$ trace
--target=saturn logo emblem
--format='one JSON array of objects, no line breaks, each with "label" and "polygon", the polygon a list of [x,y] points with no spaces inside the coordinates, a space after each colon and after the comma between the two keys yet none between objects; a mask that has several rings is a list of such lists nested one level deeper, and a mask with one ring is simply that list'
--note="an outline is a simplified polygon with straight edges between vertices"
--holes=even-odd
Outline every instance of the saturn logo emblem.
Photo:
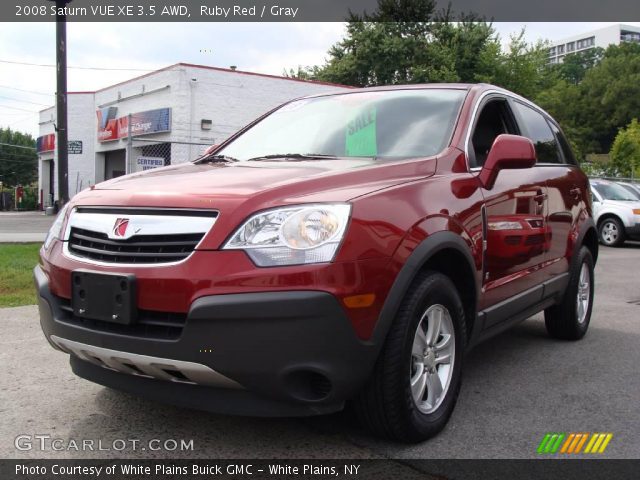
[{"label": "saturn logo emblem", "polygon": [[113,230],[113,235],[116,237],[124,237],[126,233],[129,223],[129,219],[127,218],[117,218],[114,225]]}]

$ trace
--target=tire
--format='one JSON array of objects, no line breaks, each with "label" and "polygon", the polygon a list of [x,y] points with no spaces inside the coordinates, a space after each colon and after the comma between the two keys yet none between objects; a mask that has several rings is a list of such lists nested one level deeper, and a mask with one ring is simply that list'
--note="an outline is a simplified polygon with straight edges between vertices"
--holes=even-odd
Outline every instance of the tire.
[{"label": "tire", "polygon": [[624,242],[626,236],[624,226],[618,218],[614,217],[609,217],[601,222],[599,228],[599,241],[604,245],[612,247],[620,247]]},{"label": "tire", "polygon": [[589,249],[583,246],[580,250],[571,270],[569,282],[563,298],[562,302],[545,310],[545,323],[548,333],[553,337],[566,340],[579,340],[586,334],[590,321],[592,311],[594,294],[594,263],[592,255]]},{"label": "tire", "polygon": [[[354,402],[356,414],[363,425],[375,434],[389,439],[406,442],[419,442],[434,436],[444,428],[454,408],[460,388],[466,333],[463,305],[456,288],[449,278],[437,272],[427,271],[418,276],[407,293],[393,323],[369,381]],[[439,318],[438,335],[432,334]],[[441,392],[438,396],[438,383],[441,387]],[[415,397],[411,386],[414,382]]]}]

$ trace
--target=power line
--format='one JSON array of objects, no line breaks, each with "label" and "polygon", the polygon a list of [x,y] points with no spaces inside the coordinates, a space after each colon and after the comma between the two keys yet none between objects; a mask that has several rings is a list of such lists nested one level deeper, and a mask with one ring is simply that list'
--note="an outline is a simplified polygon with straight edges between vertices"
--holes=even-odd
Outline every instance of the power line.
[{"label": "power line", "polygon": [[36,105],[46,106],[50,106],[50,104],[44,104],[42,103],[29,101],[15,98],[16,97],[11,97],[1,96],[0,94],[0,98],[9,100],[22,103],[26,103]]},{"label": "power line", "polygon": [[27,146],[13,144],[0,142],[0,145],[13,147],[27,149],[32,150],[36,150],[36,148]]},{"label": "power line", "polygon": [[22,92],[35,94],[49,97],[51,96],[55,96],[55,93],[48,93],[30,90],[22,89],[14,87],[4,85],[0,85],[0,88],[8,89]]},{"label": "power line", "polygon": [[34,114],[38,114],[40,112],[27,109],[5,105],[0,105],[1,108],[5,108],[15,110],[30,112]]},{"label": "power line", "polygon": [[[128,71],[151,72],[156,70],[143,69],[127,68],[117,68],[95,67],[67,66],[68,69],[93,70],[100,71]],[[7,60],[0,60],[0,63],[19,65],[32,66],[41,67],[56,68],[56,64],[44,64],[24,62],[15,61]]]}]

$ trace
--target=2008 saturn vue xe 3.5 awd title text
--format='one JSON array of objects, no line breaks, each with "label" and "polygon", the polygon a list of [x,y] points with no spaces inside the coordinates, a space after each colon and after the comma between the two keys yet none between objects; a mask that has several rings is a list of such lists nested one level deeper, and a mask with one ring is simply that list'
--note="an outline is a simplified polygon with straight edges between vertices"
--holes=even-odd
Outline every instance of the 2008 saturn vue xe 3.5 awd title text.
[{"label": "2008 saturn vue xe 3.5 awd title text", "polygon": [[313,415],[339,411],[350,400],[364,424],[378,434],[404,441],[420,441],[441,431],[452,412],[459,391],[465,354],[471,346],[544,309],[547,329],[553,337],[575,340],[586,334],[591,315],[598,244],[587,178],[580,170],[557,123],[534,104],[510,92],[488,85],[439,84],[367,89],[302,98],[276,108],[195,161],[113,179],[81,192],[61,211],[44,244],[35,274],[42,327],[52,347],[69,353],[75,374],[103,385],[177,404],[220,412],[254,415]]}]

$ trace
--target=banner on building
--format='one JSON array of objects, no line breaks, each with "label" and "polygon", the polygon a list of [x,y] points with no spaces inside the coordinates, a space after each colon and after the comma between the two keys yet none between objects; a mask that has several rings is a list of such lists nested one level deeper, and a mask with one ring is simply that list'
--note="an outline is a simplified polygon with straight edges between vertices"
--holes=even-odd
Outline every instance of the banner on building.
[{"label": "banner on building", "polygon": [[[171,108],[163,108],[131,114],[131,132],[132,136],[139,136],[154,133],[167,132],[171,130]],[[127,138],[129,127],[129,116],[116,117],[116,107],[108,107],[97,110],[98,122],[98,141],[103,142],[124,138]]]},{"label": "banner on building", "polygon": [[53,151],[55,150],[55,133],[44,135],[37,138],[36,143],[36,147],[37,153],[41,153]]}]

